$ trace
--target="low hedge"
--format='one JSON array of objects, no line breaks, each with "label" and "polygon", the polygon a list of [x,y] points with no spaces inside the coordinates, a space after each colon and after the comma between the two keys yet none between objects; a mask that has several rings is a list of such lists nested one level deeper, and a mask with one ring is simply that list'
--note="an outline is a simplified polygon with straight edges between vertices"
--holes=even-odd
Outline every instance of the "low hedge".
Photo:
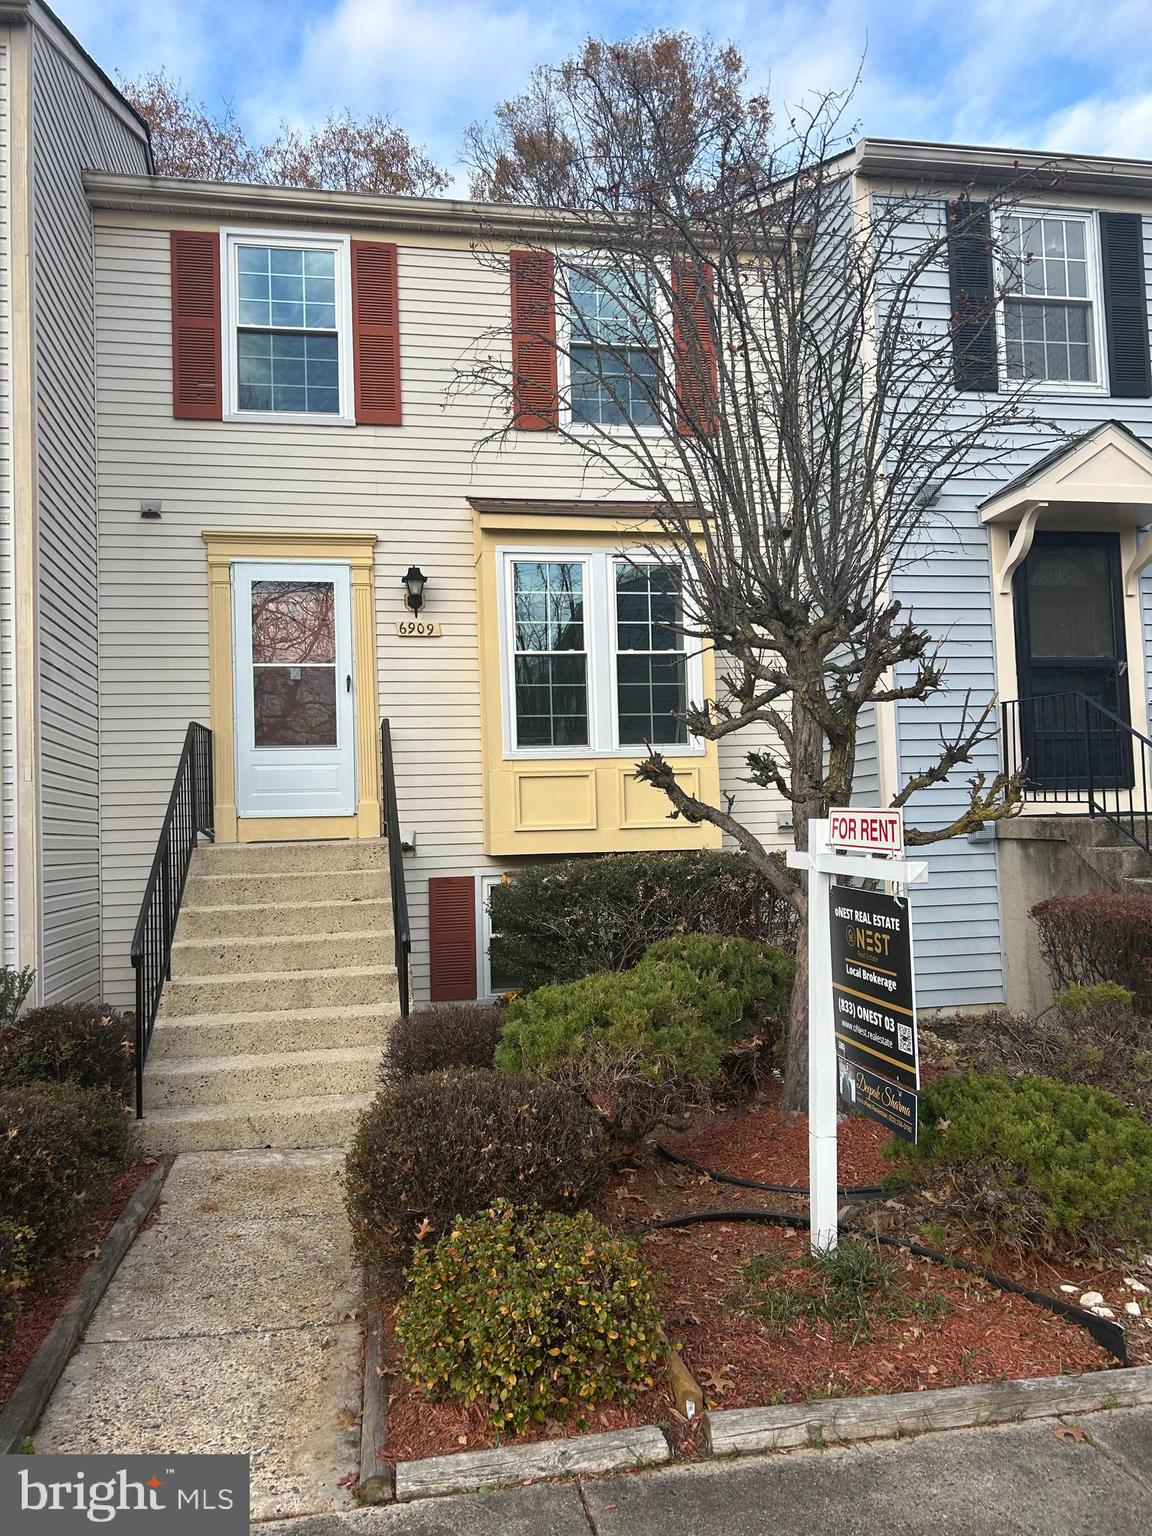
[{"label": "low hedge", "polygon": [[921,1095],[919,1144],[895,1144],[891,1151],[915,1177],[933,1180],[971,1231],[1026,1247],[1146,1245],[1152,1238],[1152,1127],[1108,1092],[1042,1077],[1007,1078],[969,1073],[943,1077]]},{"label": "low hedge", "polygon": [[606,972],[543,988],[512,1000],[495,1060],[502,1071],[551,1077],[583,1092],[621,1137],[633,1139],[706,1097],[719,1078],[726,1055],[737,1041],[751,1034],[776,1035],[788,1004],[795,969],[786,955],[750,941],[713,935],[687,935],[654,944],[636,967],[624,973]]},{"label": "low hedge", "polygon": [[661,1321],[650,1280],[634,1245],[620,1240],[588,1215],[519,1213],[500,1203],[470,1221],[458,1223],[430,1252],[417,1252],[397,1319],[397,1334],[404,1347],[404,1374],[435,1398],[481,1408],[498,1430],[517,1433],[551,1417],[579,1415],[606,1401],[632,1402],[639,1389],[651,1387],[661,1366],[664,1347]]},{"label": "low hedge", "polygon": [[27,1232],[26,1261],[31,1269],[66,1250],[90,1209],[106,1197],[113,1179],[130,1164],[135,1146],[131,1123],[113,1094],[68,1082],[0,1086],[0,1187],[4,1220]]},{"label": "low hedge", "polygon": [[128,1103],[134,1088],[134,1027],[119,1013],[103,1004],[75,1003],[44,1006],[24,1012],[15,1023],[0,1030],[0,1082],[9,1084],[38,1081],[78,1083],[81,1087],[104,1089],[114,1094],[122,1103]]},{"label": "low hedge", "polygon": [[33,1235],[30,1230],[8,1219],[0,1218],[0,1345],[4,1344],[21,1309],[29,1264],[29,1252]]},{"label": "low hedge", "polygon": [[[630,969],[655,941],[697,931],[746,938],[789,950],[794,945],[796,914],[742,853],[716,850],[675,853],[616,854],[544,863],[520,869],[512,879],[493,887],[489,901],[493,933],[491,956],[494,967],[528,989],[606,971]],[[785,878],[790,878],[780,856],[778,865]]]},{"label": "low hedge", "polygon": [[1075,897],[1053,897],[1033,907],[1031,914],[1038,926],[1041,954],[1055,988],[1113,982],[1133,992],[1137,1008],[1146,1013],[1152,1012],[1152,895],[1101,892]]},{"label": "low hedge", "polygon": [[380,1075],[383,1082],[409,1078],[445,1069],[491,1068],[504,1020],[501,1007],[470,1004],[448,1004],[418,1010],[398,1019],[391,1027],[384,1047]]},{"label": "low hedge", "polygon": [[358,1255],[376,1277],[385,1276],[418,1237],[446,1230],[457,1216],[470,1216],[501,1198],[550,1209],[573,1210],[600,1194],[610,1169],[609,1146],[596,1113],[576,1095],[555,1084],[502,1075],[494,1071],[472,1070],[434,1073],[385,1085],[357,1123],[345,1165],[345,1199]]}]

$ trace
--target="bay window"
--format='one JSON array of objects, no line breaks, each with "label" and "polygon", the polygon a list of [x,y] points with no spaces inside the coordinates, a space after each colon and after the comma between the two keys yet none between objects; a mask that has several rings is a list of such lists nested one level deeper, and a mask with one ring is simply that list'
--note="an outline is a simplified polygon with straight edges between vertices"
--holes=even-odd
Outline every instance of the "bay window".
[{"label": "bay window", "polygon": [[504,603],[502,627],[506,710],[506,748],[515,754],[550,756],[632,753],[646,744],[695,751],[680,715],[702,692],[698,647],[690,655],[686,637],[682,574],[676,565],[658,563],[649,556],[600,551],[526,551],[502,551]]}]

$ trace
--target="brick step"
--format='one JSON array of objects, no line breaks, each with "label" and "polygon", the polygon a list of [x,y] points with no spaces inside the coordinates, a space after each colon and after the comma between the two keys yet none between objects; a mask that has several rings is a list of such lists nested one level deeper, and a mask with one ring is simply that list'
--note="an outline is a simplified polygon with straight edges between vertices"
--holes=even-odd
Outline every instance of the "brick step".
[{"label": "brick step", "polygon": [[144,1152],[156,1155],[195,1151],[270,1148],[342,1147],[348,1145],[356,1120],[372,1099],[371,1093],[363,1093],[262,1101],[236,1101],[226,1105],[160,1110],[141,1121],[139,1129]]},{"label": "brick step", "polygon": [[366,930],[380,930],[392,934],[392,902],[386,897],[304,902],[298,901],[266,904],[208,905],[182,904],[178,925],[179,941],[219,939],[223,940],[288,936],[344,934]]},{"label": "brick step", "polygon": [[370,1091],[376,1082],[380,1052],[372,1045],[292,1052],[213,1057],[171,1058],[154,1064],[150,1059],[145,1071],[144,1096],[146,1114],[168,1108],[206,1107],[237,1102],[261,1102],[333,1095],[340,1096]]},{"label": "brick step", "polygon": [[389,896],[388,869],[374,868],[331,871],[304,879],[297,873],[286,872],[250,873],[218,873],[214,870],[206,875],[190,871],[181,909],[228,906],[300,904],[303,897],[314,896],[326,903],[369,900],[386,900]]},{"label": "brick step", "polygon": [[371,870],[388,871],[388,845],[383,838],[300,842],[278,842],[239,844],[202,845],[193,854],[192,872],[197,875],[225,875],[289,873],[340,872]]},{"label": "brick step", "polygon": [[217,1057],[372,1045],[379,1053],[397,1016],[395,1010],[374,1006],[353,1006],[334,1009],[325,1008],[160,1018],[155,1027],[147,1057],[149,1068],[155,1062],[200,1056]]},{"label": "brick step", "polygon": [[173,946],[171,960],[173,978],[191,978],[233,975],[238,978],[271,971],[315,971],[377,966],[391,962],[393,955],[393,936],[390,930],[366,930],[316,936],[300,934],[280,937],[178,940]]},{"label": "brick step", "polygon": [[394,965],[332,969],[207,975],[198,977],[175,977],[165,985],[159,1013],[162,1018],[187,1018],[192,1015],[266,1012],[316,1008],[329,1009],[356,1005],[389,1008],[396,1006],[398,980]]}]

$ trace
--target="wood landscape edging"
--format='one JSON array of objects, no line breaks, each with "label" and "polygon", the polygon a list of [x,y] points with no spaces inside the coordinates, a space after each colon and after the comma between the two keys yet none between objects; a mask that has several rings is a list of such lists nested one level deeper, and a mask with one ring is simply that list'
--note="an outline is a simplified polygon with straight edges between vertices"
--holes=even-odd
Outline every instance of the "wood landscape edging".
[{"label": "wood landscape edging", "polygon": [[133,1193],[101,1243],[98,1255],[85,1273],[20,1378],[0,1414],[0,1454],[16,1453],[32,1432],[62,1372],[125,1255],[155,1205],[168,1173],[168,1163],[160,1162]]},{"label": "wood landscape edging", "polygon": [[[1059,1376],[931,1389],[921,1392],[819,1400],[769,1407],[706,1411],[702,1416],[708,1448],[715,1458],[989,1425],[1028,1419],[1152,1404],[1152,1365]],[[671,1446],[659,1426],[647,1425],[600,1434],[563,1437],[526,1444],[397,1462],[394,1485],[365,1500],[376,1503],[393,1496],[400,1501],[662,1465],[672,1459]],[[365,1376],[365,1403],[371,1389]]]}]

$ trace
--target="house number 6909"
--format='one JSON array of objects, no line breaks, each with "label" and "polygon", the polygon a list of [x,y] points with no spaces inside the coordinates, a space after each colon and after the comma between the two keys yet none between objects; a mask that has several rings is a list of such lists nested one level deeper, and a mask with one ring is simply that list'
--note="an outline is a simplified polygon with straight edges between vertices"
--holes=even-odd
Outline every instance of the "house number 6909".
[{"label": "house number 6909", "polygon": [[417,638],[438,637],[441,632],[440,624],[436,622],[414,619],[397,621],[396,629],[398,636],[408,638]]}]

